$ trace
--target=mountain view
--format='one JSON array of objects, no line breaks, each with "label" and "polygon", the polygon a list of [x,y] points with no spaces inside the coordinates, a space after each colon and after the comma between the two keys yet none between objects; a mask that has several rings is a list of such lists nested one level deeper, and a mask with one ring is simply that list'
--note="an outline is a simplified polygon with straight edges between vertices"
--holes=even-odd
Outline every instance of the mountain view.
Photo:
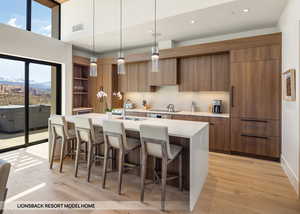
[{"label": "mountain view", "polygon": [[[33,88],[41,89],[46,90],[50,90],[51,88],[51,81],[43,82],[30,81],[30,87]],[[6,85],[23,85],[24,83],[24,79],[11,79],[0,77],[0,86],[1,84]]]}]

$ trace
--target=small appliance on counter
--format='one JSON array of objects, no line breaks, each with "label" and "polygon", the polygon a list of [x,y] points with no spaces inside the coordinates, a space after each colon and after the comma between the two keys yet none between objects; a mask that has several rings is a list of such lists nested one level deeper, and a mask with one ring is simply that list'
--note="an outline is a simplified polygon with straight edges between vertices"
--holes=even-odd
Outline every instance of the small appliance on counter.
[{"label": "small appliance on counter", "polygon": [[125,108],[128,109],[134,109],[135,108],[135,104],[130,100],[128,99],[126,103],[125,104]]},{"label": "small appliance on counter", "polygon": [[212,105],[212,113],[222,113],[222,100],[213,100]]}]

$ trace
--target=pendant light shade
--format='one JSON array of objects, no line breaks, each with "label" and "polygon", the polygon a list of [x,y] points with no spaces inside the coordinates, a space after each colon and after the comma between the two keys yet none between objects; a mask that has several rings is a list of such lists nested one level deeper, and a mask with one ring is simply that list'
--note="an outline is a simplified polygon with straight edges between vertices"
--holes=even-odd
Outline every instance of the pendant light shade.
[{"label": "pendant light shade", "polygon": [[124,75],[126,74],[125,63],[125,59],[123,51],[123,0],[120,0],[120,47],[119,54],[117,60],[117,71],[118,75]]},{"label": "pendant light shade", "polygon": [[155,5],[154,6],[154,43],[152,49],[151,62],[152,60],[152,67],[151,71],[154,72],[159,72],[159,51],[157,43],[157,0],[154,0]]},{"label": "pendant light shade", "polygon": [[152,49],[152,53],[151,57],[152,67],[151,71],[154,72],[159,72],[159,51],[157,47],[153,47]]},{"label": "pendant light shade", "polygon": [[90,59],[90,76],[93,77],[97,77],[97,58],[95,57],[96,53],[95,55],[95,0],[93,0],[93,18],[92,22],[93,26],[93,36],[92,34],[93,39],[92,43],[93,53],[94,56],[92,57]]},{"label": "pendant light shade", "polygon": [[126,74],[125,63],[125,59],[122,53],[120,51],[119,56],[117,60],[117,70],[119,75],[124,75]]},{"label": "pendant light shade", "polygon": [[90,60],[90,76],[93,77],[97,77],[97,58],[93,57],[91,57]]}]

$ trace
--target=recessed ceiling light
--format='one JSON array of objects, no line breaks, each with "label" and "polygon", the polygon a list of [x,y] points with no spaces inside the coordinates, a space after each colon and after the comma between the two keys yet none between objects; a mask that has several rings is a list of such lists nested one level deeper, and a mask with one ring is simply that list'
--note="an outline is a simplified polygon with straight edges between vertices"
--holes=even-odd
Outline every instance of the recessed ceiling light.
[{"label": "recessed ceiling light", "polygon": [[248,13],[250,11],[248,10],[250,9],[246,8],[241,11],[244,13]]},{"label": "recessed ceiling light", "polygon": [[193,24],[196,22],[195,20],[191,20],[190,23]]}]

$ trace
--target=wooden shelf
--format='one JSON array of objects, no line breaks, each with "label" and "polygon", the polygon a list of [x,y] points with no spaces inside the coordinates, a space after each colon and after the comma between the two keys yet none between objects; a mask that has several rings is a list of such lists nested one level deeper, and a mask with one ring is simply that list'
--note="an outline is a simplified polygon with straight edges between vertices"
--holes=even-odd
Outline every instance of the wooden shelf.
[{"label": "wooden shelf", "polygon": [[73,92],[74,95],[84,95],[88,94],[88,92]]},{"label": "wooden shelf", "polygon": [[74,80],[79,80],[86,81],[90,80],[88,78],[76,77],[74,77]]}]

